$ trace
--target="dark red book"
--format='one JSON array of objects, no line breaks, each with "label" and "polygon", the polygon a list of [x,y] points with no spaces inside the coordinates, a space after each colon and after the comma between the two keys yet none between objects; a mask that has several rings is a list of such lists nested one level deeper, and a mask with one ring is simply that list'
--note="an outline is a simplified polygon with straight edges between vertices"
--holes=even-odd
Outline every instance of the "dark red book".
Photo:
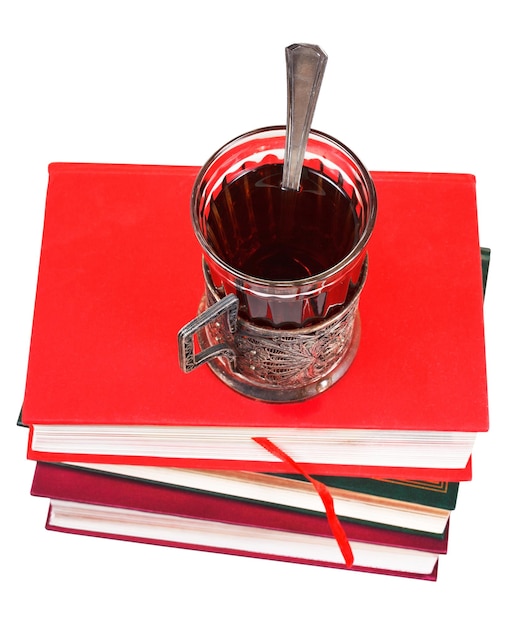
[{"label": "dark red book", "polygon": [[[37,463],[31,494],[51,499],[47,528],[52,530],[151,543],[168,546],[225,553],[339,568],[345,568],[343,558],[324,515],[307,514],[254,503],[119,477],[61,465]],[[440,539],[412,533],[393,531],[356,523],[342,522],[354,554],[354,570],[430,579],[436,579],[439,555],[447,552],[448,532]]]},{"label": "dark red book", "polygon": [[189,198],[197,167],[78,164],[52,164],[50,175],[22,421],[30,427],[29,457],[38,460],[153,464],[279,472],[288,469],[251,438],[266,436],[312,473],[456,481],[470,478],[470,458],[476,434],[488,429],[481,264],[474,176],[462,174],[373,173],[379,200],[378,220],[369,248],[369,277],[361,299],[362,337],[358,354],[348,373],[327,392],[301,403],[278,405],[248,399],[227,388],[205,367],[185,375],[177,363],[177,331],[195,315],[202,292],[201,253],[190,224]]},{"label": "dark red book", "polygon": [[[350,521],[439,536],[443,534],[449,522],[451,512],[455,507],[459,483],[433,483],[422,481],[398,481],[390,479],[383,480],[337,476],[312,477],[326,486],[333,499],[335,515]],[[228,498],[259,502],[274,506],[316,513],[325,513],[325,508],[316,488],[312,483],[300,475],[277,475],[254,472],[203,470],[188,468],[115,464],[71,464],[84,469],[147,482],[173,486],[177,488],[217,494]]]}]

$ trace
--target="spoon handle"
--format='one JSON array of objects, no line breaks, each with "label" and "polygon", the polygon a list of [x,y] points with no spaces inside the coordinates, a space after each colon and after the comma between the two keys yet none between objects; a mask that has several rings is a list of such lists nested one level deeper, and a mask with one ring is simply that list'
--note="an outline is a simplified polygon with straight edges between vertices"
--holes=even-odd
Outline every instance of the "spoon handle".
[{"label": "spoon handle", "polygon": [[327,61],[327,56],[318,46],[309,44],[293,44],[285,48],[287,72],[287,123],[285,153],[283,172],[282,187],[286,189],[299,190],[301,174],[308,137]]}]

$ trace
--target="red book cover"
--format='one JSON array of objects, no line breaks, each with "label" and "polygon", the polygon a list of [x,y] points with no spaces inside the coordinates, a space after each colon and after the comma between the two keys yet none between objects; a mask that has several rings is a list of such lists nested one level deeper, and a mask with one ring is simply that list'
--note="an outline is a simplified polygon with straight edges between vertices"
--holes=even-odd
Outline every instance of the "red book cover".
[{"label": "red book cover", "polygon": [[[200,251],[190,224],[189,199],[197,167],[81,164],[51,164],[22,421],[31,427],[29,453],[32,459],[191,465],[209,468],[284,471],[283,465],[251,440],[251,436],[268,437],[314,472],[437,480],[464,480],[470,473],[469,460],[474,434],[488,429],[488,417],[483,322],[483,292],[474,177],[466,174],[373,173],[379,201],[377,224],[369,248],[370,265],[367,283],[361,298],[362,337],[358,354],[348,373],[328,391],[301,404],[269,404],[245,398],[225,386],[205,367],[184,375],[177,364],[177,331],[195,315],[203,289]],[[286,444],[287,435],[307,432],[321,444],[329,433],[338,442],[360,434],[362,444],[375,440],[382,444],[371,457],[354,456],[363,446],[352,446],[342,458],[328,450],[305,452]],[[238,437],[241,448],[237,456],[220,452],[212,456],[205,441],[217,442],[225,430]],[[99,444],[87,448],[84,427],[95,427]],[[110,440],[113,427],[127,427],[135,436]],[[399,435],[393,457],[384,454],[388,437]],[[412,458],[403,463],[396,462],[408,443],[415,446]],[[142,441],[151,436],[149,448],[131,449],[129,439]],[[447,446],[452,457],[439,462],[437,452]],[[156,448],[156,439],[170,436],[163,451]],[[64,426],[72,427],[64,441],[59,438]],[[205,438],[198,448],[193,442],[200,432]]]},{"label": "red book cover", "polygon": [[[65,502],[94,506],[94,515],[98,506],[124,510],[120,518],[124,520],[128,511],[128,519],[132,520],[132,511],[156,514],[149,521],[160,521],[172,529],[183,525],[176,520],[203,520],[216,523],[216,531],[231,536],[247,534],[248,529],[261,529],[276,532],[291,533],[293,537],[313,537],[334,538],[325,515],[299,513],[285,509],[203,493],[198,493],[173,487],[143,482],[60,465],[37,463],[31,490],[33,496],[45,497],[51,499],[51,511],[47,526],[50,529],[106,536],[116,535],[120,539],[146,540],[167,545],[199,549],[211,549],[219,546],[186,544],[182,541],[171,540],[170,530],[164,533],[156,532],[144,527],[139,535],[128,535],[122,530],[129,527],[122,524],[118,533],[107,532],[109,527],[94,523],[62,525],[52,516],[52,505],[57,510]],[[383,529],[368,525],[346,522],[341,522],[355,553],[355,545],[360,552],[366,544],[408,550],[429,555],[447,554],[448,531],[440,538],[432,538],[424,535]],[[268,554],[268,536],[258,535],[258,550],[231,549],[230,553],[271,558],[284,555]],[[312,558],[292,558],[288,552],[283,560],[292,560],[336,567],[344,567],[339,557],[335,563],[316,560]],[[435,575],[437,560],[434,556],[430,561],[433,565],[427,576]],[[260,549],[260,537],[265,537],[264,552]],[[358,564],[353,569],[374,570]],[[87,507],[82,514],[87,519],[90,511]],[[221,544],[219,551],[228,552],[225,545]],[[171,522],[165,519],[156,516],[170,516]],[[178,537],[184,537],[179,531]]]}]

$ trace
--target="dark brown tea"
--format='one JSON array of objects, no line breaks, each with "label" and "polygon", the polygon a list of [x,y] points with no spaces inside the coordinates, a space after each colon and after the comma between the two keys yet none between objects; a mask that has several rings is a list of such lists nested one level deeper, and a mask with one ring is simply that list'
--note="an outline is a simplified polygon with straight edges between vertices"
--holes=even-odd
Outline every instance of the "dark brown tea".
[{"label": "dark brown tea", "polygon": [[254,170],[245,172],[228,183],[224,181],[221,192],[212,201],[206,224],[206,235],[210,245],[219,257],[232,267],[250,276],[273,281],[288,281],[306,278],[320,273],[334,266],[352,251],[359,239],[359,220],[356,210],[356,197],[350,198],[344,189],[321,173],[304,167],[299,191],[285,190],[281,187],[282,163],[263,163]]}]

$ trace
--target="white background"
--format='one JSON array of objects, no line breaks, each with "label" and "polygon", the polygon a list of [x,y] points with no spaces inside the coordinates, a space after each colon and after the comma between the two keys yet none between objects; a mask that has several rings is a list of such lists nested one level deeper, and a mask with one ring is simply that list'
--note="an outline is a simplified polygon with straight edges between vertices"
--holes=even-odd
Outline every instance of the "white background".
[{"label": "white background", "polygon": [[[33,2],[2,2],[0,26],[1,412],[1,539],[0,622],[4,624],[288,624],[451,624],[489,621],[498,624],[517,624],[516,444],[519,416],[517,397],[517,275],[518,71],[519,53],[515,4],[512,0],[411,2],[395,1],[236,1],[187,2],[145,1]],[[493,249],[485,307],[491,430],[477,439],[473,482],[463,485],[452,520],[449,553],[441,562],[438,582],[432,583],[62,535],[44,530],[47,502],[28,496],[34,464],[25,460],[26,432],[15,425],[23,397],[49,161],[77,161],[199,165],[220,145],[245,130],[285,122],[285,46],[297,42],[317,43],[328,53],[329,60],[313,126],[338,137],[357,153],[369,169],[459,172],[476,174],[481,244]]]}]

